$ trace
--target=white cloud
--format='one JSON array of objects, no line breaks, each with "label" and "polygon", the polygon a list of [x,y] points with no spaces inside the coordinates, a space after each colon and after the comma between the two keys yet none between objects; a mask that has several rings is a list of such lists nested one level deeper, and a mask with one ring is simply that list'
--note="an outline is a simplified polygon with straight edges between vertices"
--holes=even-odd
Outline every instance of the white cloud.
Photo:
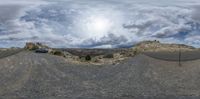
[{"label": "white cloud", "polygon": [[48,3],[42,0],[5,0],[7,1],[3,0],[0,0],[0,5],[31,5],[36,4],[34,5],[42,4],[46,4]]},{"label": "white cloud", "polygon": [[[5,2],[0,3],[0,18],[0,22],[5,24],[0,24],[0,42],[5,42],[5,41],[10,42],[7,45],[18,42],[34,41],[38,41],[45,42],[53,46],[58,47],[115,47],[128,46],[142,40],[152,39],[156,39],[160,40],[164,42],[168,42],[190,44],[200,48],[199,36],[200,18],[199,16],[200,2],[199,0],[129,0],[125,0],[121,1],[117,0],[61,0],[58,1],[54,0],[48,0],[44,1],[38,0],[37,1],[33,0],[28,1],[26,0],[22,0],[16,1],[12,0],[8,0]],[[105,31],[101,31],[105,33],[100,33],[93,29],[87,29],[88,18],[92,16],[106,18],[107,22],[103,23],[111,22],[112,24]],[[3,43],[0,43],[0,46],[4,46]],[[31,7],[28,5],[32,5]]]}]

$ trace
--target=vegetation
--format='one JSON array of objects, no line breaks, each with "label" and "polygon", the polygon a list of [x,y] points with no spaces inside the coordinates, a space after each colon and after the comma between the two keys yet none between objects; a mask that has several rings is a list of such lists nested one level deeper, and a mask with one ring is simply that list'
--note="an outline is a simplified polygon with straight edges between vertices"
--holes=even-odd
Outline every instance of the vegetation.
[{"label": "vegetation", "polygon": [[91,61],[91,59],[92,59],[90,55],[87,55],[85,58],[86,61]]},{"label": "vegetation", "polygon": [[57,50],[53,50],[52,52],[51,50],[51,54],[58,56],[66,57],[65,56],[65,54],[61,51]]},{"label": "vegetation", "polygon": [[136,48],[133,53],[135,54],[133,55],[137,55],[138,53],[138,52],[137,48]]}]

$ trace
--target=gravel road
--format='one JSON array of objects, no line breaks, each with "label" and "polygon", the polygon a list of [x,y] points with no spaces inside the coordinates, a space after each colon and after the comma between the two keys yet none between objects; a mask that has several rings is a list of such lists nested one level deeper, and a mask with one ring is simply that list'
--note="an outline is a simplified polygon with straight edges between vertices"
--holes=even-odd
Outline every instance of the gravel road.
[{"label": "gravel road", "polygon": [[0,59],[0,99],[200,99],[200,60],[189,61],[183,62],[182,66],[180,67],[177,62],[172,62],[159,60],[143,55],[139,55],[133,58],[130,58],[119,64],[115,65],[106,65],[102,66],[73,64],[67,62],[64,58],[50,55],[46,54],[39,54],[23,51],[15,55]]},{"label": "gravel road", "polygon": [[169,61],[179,61],[179,56],[180,58],[180,60],[183,61],[189,61],[196,60],[200,59],[200,51],[189,51],[185,52],[148,52],[144,53],[144,54],[153,58],[164,60]]},{"label": "gravel road", "polygon": [[12,49],[2,50],[4,51],[0,50],[0,59],[3,58],[11,56],[20,52],[24,50],[22,49],[18,48],[20,49]]}]

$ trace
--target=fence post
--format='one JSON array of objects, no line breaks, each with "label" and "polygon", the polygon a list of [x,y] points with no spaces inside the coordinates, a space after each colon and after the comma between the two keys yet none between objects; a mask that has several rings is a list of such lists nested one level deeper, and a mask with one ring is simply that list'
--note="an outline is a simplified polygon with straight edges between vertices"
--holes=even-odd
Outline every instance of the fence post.
[{"label": "fence post", "polygon": [[179,44],[179,66],[182,66],[181,61],[181,48]]}]

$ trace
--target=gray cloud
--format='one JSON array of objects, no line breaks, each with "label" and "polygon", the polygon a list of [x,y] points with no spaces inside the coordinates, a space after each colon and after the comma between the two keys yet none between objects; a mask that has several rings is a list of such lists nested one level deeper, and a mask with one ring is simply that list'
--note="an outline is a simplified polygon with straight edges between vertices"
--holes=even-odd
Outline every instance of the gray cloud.
[{"label": "gray cloud", "polygon": [[83,47],[106,47],[115,48],[120,46],[124,46],[128,41],[126,37],[122,36],[117,36],[111,33],[109,34],[108,35],[103,37],[98,40],[92,38],[90,39],[84,40],[82,44],[81,42],[81,45],[78,46]]},{"label": "gray cloud", "polygon": [[22,8],[22,6],[18,5],[0,5],[0,10],[1,8],[0,13],[0,21],[1,23],[5,23],[7,21],[15,19],[18,15]]},{"label": "gray cloud", "polygon": [[192,18],[197,21],[200,22],[200,14],[199,9],[200,11],[200,5],[198,6],[194,6],[193,15],[192,13]]},{"label": "gray cloud", "polygon": [[[168,42],[190,44],[200,48],[199,30],[200,31],[199,27],[200,15],[199,11],[200,7],[199,8],[200,2],[197,0],[151,0],[125,0],[121,1],[117,0],[58,0],[60,1],[52,0],[36,0],[38,1],[32,0],[28,1],[24,0],[16,1],[11,0],[7,0],[6,2],[0,4],[0,46],[12,46],[16,44],[21,46],[23,42],[30,41],[37,41],[44,42],[52,46],[57,47],[120,47],[129,46],[135,43],[143,40],[152,39],[156,39],[160,40],[164,42]],[[90,29],[87,29],[88,19],[92,16],[94,20],[100,16],[107,18],[112,25],[107,30],[102,33],[99,33]]]}]

